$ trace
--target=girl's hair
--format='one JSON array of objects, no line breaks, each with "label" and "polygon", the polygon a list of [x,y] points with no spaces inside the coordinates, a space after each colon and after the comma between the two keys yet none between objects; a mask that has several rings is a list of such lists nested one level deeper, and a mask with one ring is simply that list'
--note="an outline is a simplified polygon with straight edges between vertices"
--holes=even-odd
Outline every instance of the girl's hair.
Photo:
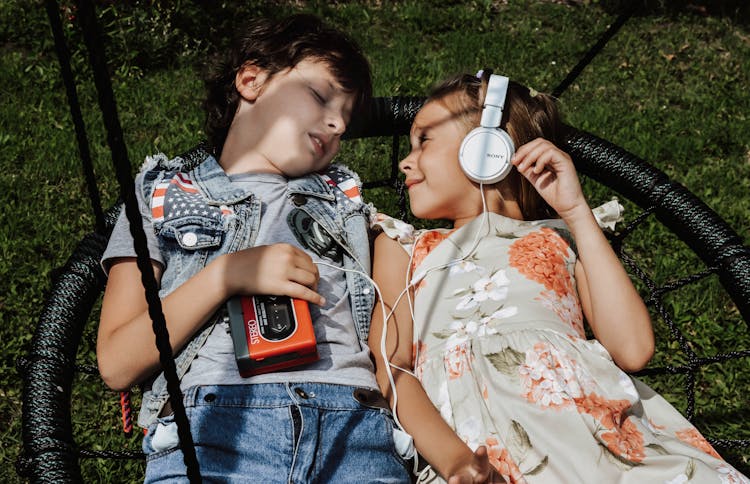
[{"label": "girl's hair", "polygon": [[[516,147],[520,146],[538,137],[544,138],[560,146],[563,127],[555,100],[551,96],[541,93],[531,93],[530,89],[510,80],[500,128],[508,132]],[[448,79],[433,89],[427,100],[441,102],[466,129],[467,133],[480,124],[481,113],[489,76],[485,76],[481,79],[470,74],[462,74]],[[495,186],[505,198],[511,197],[517,201],[525,221],[559,217],[554,210],[541,197],[528,180],[513,167],[509,175]]]},{"label": "girl's hair", "polygon": [[325,63],[343,88],[355,94],[354,114],[365,109],[369,103],[372,91],[370,66],[358,45],[343,32],[325,25],[318,17],[307,14],[296,14],[280,20],[262,18],[254,19],[239,30],[226,56],[208,68],[208,72],[204,80],[207,92],[203,105],[206,112],[205,130],[210,144],[218,156],[221,151],[239,102],[240,96],[235,86],[235,78],[238,71],[247,64],[253,64],[268,71],[269,78],[279,72],[293,67],[305,60],[315,60]]}]

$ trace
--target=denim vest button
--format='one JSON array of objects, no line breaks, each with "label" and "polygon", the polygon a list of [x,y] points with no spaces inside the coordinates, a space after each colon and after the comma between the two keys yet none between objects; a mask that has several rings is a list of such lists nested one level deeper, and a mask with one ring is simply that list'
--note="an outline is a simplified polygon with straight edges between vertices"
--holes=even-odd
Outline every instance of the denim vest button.
[{"label": "denim vest button", "polygon": [[188,247],[192,247],[195,246],[198,241],[198,239],[197,235],[193,232],[189,232],[184,235],[182,240],[184,245]]},{"label": "denim vest button", "polygon": [[294,389],[295,393],[301,398],[304,399],[308,399],[308,395],[307,394],[302,388],[297,387],[295,388]]},{"label": "denim vest button", "polygon": [[215,401],[216,397],[216,395],[211,393],[204,395],[204,401],[208,403]]},{"label": "denim vest button", "polygon": [[305,196],[300,194],[296,194],[292,197],[292,201],[295,206],[301,206],[306,204],[307,200]]}]

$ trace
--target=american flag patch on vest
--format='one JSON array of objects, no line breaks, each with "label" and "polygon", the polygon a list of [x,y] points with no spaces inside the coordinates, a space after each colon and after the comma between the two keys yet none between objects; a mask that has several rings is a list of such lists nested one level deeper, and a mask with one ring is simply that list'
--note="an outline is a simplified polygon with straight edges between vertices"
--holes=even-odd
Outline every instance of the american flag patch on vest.
[{"label": "american flag patch on vest", "polygon": [[[151,201],[151,208],[152,218],[154,223],[160,222],[167,218],[192,215],[199,216],[208,216],[218,208],[209,205],[195,186],[189,175],[185,173],[176,173],[170,178],[162,181],[156,185]],[[233,213],[232,208],[222,204],[219,208],[222,217]]]},{"label": "american flag patch on vest", "polygon": [[331,186],[336,187],[344,193],[349,200],[339,200],[342,201],[349,201],[357,203],[362,203],[361,194],[356,180],[349,174],[343,171],[335,169],[332,169],[321,175],[325,182]]}]

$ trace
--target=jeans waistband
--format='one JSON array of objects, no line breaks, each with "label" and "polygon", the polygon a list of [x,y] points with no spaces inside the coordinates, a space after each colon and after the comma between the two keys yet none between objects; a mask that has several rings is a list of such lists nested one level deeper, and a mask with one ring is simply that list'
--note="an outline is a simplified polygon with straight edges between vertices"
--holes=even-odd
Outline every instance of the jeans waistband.
[{"label": "jeans waistband", "polygon": [[[187,389],[184,395],[184,407],[206,406],[251,407],[279,407],[291,405],[308,406],[327,409],[357,410],[363,406],[374,409],[390,410],[387,400],[379,391],[373,389],[332,384],[314,383],[270,383],[266,384],[238,385],[213,385],[197,386]],[[172,414],[171,407],[167,401],[162,416]]]}]

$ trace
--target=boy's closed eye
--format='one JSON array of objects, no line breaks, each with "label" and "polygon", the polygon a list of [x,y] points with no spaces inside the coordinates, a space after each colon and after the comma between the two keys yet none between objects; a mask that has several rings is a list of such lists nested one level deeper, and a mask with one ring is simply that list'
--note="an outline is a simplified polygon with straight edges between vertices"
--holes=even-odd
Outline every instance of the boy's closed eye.
[{"label": "boy's closed eye", "polygon": [[328,101],[326,97],[314,87],[310,87],[310,91],[313,96],[319,104],[323,105],[323,106],[327,104]]},{"label": "boy's closed eye", "polygon": [[[347,95],[351,94],[347,91],[339,90],[329,82],[316,85],[311,82],[308,85],[309,92],[317,103],[322,107],[333,107],[337,93],[341,92]],[[340,113],[345,125],[348,125],[351,119],[352,113],[352,108],[345,105],[341,107]]]},{"label": "boy's closed eye", "polygon": [[336,90],[335,86],[328,80],[319,78],[307,78],[306,81],[308,87],[314,97],[319,101],[324,104],[328,103],[330,101]]}]

